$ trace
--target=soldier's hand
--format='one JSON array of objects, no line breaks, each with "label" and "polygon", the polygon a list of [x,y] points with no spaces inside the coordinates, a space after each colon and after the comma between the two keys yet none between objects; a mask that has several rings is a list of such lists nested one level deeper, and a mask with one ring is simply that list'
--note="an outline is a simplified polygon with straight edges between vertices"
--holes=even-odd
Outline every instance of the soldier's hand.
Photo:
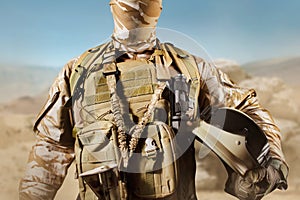
[{"label": "soldier's hand", "polygon": [[262,167],[250,170],[244,175],[246,176],[241,176],[235,172],[230,174],[226,183],[225,191],[241,200],[259,200],[266,195],[278,187],[281,183],[282,178],[280,172],[271,165],[270,165],[265,168]]}]

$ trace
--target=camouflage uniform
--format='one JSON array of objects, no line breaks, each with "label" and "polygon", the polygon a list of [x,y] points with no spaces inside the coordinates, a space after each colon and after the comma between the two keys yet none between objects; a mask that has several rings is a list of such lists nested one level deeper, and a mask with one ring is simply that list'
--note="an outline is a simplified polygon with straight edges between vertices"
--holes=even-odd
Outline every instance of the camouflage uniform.
[{"label": "camouflage uniform", "polygon": [[[50,89],[48,101],[42,109],[35,124],[34,129],[38,140],[32,149],[29,158],[26,172],[20,183],[20,199],[53,199],[57,191],[63,182],[67,172],[68,168],[74,159],[75,155],[74,150],[74,144],[75,140],[72,133],[73,126],[82,126],[83,124],[77,109],[72,107],[70,85],[70,78],[76,67],[75,64],[79,58],[72,60],[65,65],[61,71]],[[201,59],[195,57],[198,63],[199,73],[201,78],[199,83],[201,87],[198,102],[200,111],[212,105],[221,107],[221,106],[237,108],[252,117],[265,133],[270,144],[270,156],[279,160],[285,163],[281,147],[281,136],[279,131],[268,111],[261,107],[258,102],[255,91],[241,88],[233,84],[225,74],[212,65]],[[115,23],[115,30],[111,41],[104,51],[103,58],[109,58],[116,49],[127,52],[128,59],[137,59],[144,58],[149,59],[149,55],[144,51],[154,49],[156,44],[155,30],[155,26],[161,10],[161,0],[146,0],[142,1],[130,0],[111,0],[111,6]],[[180,182],[178,191],[174,196],[164,199],[196,199],[195,184],[194,178],[196,169],[194,155],[194,147],[192,145],[179,160],[180,164],[179,168],[184,169],[184,173],[180,175]],[[168,55],[163,55],[161,59],[168,64],[171,69],[174,64]],[[129,193],[129,199],[140,199],[133,196]]]}]

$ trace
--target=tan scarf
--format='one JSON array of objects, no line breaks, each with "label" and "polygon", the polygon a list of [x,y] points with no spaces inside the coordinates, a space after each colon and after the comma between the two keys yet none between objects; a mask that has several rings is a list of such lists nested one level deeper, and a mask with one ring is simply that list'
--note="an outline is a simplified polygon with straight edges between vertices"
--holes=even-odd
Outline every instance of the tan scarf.
[{"label": "tan scarf", "polygon": [[154,47],[156,42],[156,32],[155,34],[156,25],[162,9],[162,0],[111,0],[110,4],[113,17],[114,21],[114,32],[112,36],[114,42],[114,46],[119,50],[133,53],[137,53]]}]

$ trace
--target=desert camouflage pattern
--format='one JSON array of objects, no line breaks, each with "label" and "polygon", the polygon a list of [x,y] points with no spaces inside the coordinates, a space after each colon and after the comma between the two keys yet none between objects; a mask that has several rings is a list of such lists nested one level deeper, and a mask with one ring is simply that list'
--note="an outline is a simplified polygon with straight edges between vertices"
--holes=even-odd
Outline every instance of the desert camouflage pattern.
[{"label": "desert camouflage pattern", "polygon": [[26,171],[26,175],[24,176],[20,185],[20,199],[38,199],[42,200],[47,199],[53,199],[57,191],[60,187],[66,175],[69,166],[74,157],[74,153],[72,149],[70,149],[53,144],[47,142],[40,139],[32,148],[29,158]]},{"label": "desert camouflage pattern", "polygon": [[162,9],[162,0],[111,0],[110,4],[113,17],[114,21],[114,32],[112,36],[115,42],[115,47],[124,51],[129,52],[141,52],[154,46],[156,38],[155,29],[156,25]]},{"label": "desert camouflage pattern", "polygon": [[[63,182],[69,166],[74,159],[74,139],[72,135],[72,128],[74,124],[69,116],[70,110],[67,102],[70,98],[70,85],[69,81],[74,65],[75,60],[71,60],[61,71],[51,88],[49,94],[49,99],[42,109],[35,125],[35,132],[38,139],[37,143],[33,147],[29,159],[26,172],[20,183],[20,199],[52,199]],[[199,107],[200,111],[204,109],[208,106],[224,106],[236,108],[244,112],[254,119],[254,120],[262,129],[265,133],[270,143],[270,156],[285,161],[282,151],[281,146],[281,135],[279,130],[268,111],[261,107],[259,103],[254,90],[250,89],[241,88],[231,82],[226,74],[219,70],[214,66],[201,59],[197,59],[200,76],[201,77],[200,84]],[[187,163],[186,159],[190,160],[194,153],[193,149],[189,149],[185,156],[183,155],[180,162],[188,164],[183,169],[185,172],[182,177],[184,183],[180,186],[181,191],[176,198],[179,199],[196,199],[194,186],[195,166],[194,162]]]}]

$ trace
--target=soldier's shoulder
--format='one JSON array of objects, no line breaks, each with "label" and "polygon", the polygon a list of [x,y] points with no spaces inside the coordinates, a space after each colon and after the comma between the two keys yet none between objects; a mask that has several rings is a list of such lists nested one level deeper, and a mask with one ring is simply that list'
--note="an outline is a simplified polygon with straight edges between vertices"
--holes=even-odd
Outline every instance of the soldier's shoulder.
[{"label": "soldier's shoulder", "polygon": [[194,59],[198,64],[201,63],[208,63],[207,59],[206,59],[200,55],[197,55],[191,52],[187,49],[180,47],[175,44],[168,42],[163,42],[165,43],[161,43],[170,53],[172,48],[173,52],[172,51],[173,55],[175,53],[177,57],[182,59],[189,58],[194,58]]},{"label": "soldier's shoulder", "polygon": [[85,54],[85,52],[94,53],[100,51],[102,50],[100,49],[106,49],[104,48],[108,47],[109,43],[110,45],[112,41],[109,41],[102,43],[88,49],[84,52]]}]

